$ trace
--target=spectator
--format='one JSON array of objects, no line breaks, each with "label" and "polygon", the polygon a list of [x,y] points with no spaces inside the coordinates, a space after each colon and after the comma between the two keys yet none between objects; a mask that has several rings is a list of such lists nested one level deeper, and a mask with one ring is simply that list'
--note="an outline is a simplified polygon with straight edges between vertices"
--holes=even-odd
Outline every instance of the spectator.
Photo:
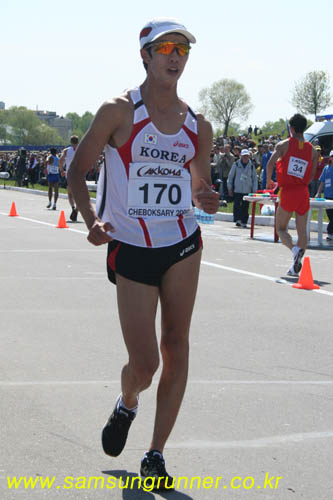
[{"label": "spectator", "polygon": [[33,189],[35,184],[37,180],[37,164],[38,166],[37,158],[36,154],[32,153],[29,160],[28,173],[28,181],[32,186]]},{"label": "spectator", "polygon": [[314,197],[318,190],[320,183],[320,178],[324,168],[329,162],[329,158],[328,157],[324,158],[321,154],[321,148],[320,146],[316,146],[315,148],[318,152],[319,155],[318,160],[316,172],[314,178],[309,185],[309,193],[311,198]]},{"label": "spectator", "polygon": [[[264,143],[263,148],[264,146],[264,152],[262,156],[262,160],[261,181],[262,190],[266,188],[267,179],[266,168],[268,162],[273,152],[269,150],[269,143]],[[276,175],[275,168],[274,166],[273,177],[272,175],[272,180],[276,181]]]},{"label": "spectator", "polygon": [[258,190],[258,178],[254,167],[250,159],[249,151],[247,149],[243,149],[240,154],[240,159],[234,163],[229,174],[227,181],[229,196],[234,196],[234,221],[237,227],[247,228],[249,202],[243,200],[243,196]]},{"label": "spectator", "polygon": [[[317,193],[316,193],[315,197],[319,197],[324,188],[324,197],[329,200],[333,200],[333,150],[332,150],[329,157],[328,162],[321,174],[320,178],[320,182]],[[329,220],[329,224],[327,226],[327,241],[333,241],[333,209],[326,209],[327,216]]]},{"label": "spectator", "polygon": [[233,201],[228,195],[227,179],[233,164],[235,160],[235,156],[231,152],[231,146],[228,144],[224,146],[225,152],[221,157],[220,161],[218,162],[217,167],[219,177],[222,181],[222,185],[220,187],[220,194],[223,200],[228,201]]},{"label": "spectator", "polygon": [[240,159],[240,155],[241,149],[239,146],[234,146],[232,152],[235,158],[235,161],[239,159]]},{"label": "spectator", "polygon": [[16,174],[16,185],[20,187],[22,186],[22,183],[25,175],[27,171],[26,165],[27,159],[27,151],[23,148],[20,149],[19,155],[16,161],[15,176]]}]

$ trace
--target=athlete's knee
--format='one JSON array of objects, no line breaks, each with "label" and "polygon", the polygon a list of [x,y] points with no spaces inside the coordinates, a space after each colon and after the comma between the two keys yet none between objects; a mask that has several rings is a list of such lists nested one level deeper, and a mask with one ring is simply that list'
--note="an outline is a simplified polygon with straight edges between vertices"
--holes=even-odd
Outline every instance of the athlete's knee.
[{"label": "athlete's knee", "polygon": [[169,332],[165,335],[164,335],[161,341],[161,351],[165,360],[166,359],[178,361],[179,360],[187,359],[189,352],[189,346],[188,337],[180,334],[182,332]]},{"label": "athlete's knee", "polygon": [[288,225],[282,224],[277,223],[276,228],[278,234],[280,235],[282,233],[286,233],[288,230]]},{"label": "athlete's knee", "polygon": [[153,358],[147,358],[140,360],[135,361],[130,363],[132,374],[135,378],[138,385],[142,388],[146,388],[150,386],[154,375],[159,367],[159,360],[157,356]]}]

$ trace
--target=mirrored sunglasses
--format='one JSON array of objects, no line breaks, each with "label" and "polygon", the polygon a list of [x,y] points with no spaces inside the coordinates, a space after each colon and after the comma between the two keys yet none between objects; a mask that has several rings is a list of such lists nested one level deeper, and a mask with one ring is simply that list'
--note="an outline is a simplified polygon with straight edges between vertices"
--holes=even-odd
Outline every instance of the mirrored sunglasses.
[{"label": "mirrored sunglasses", "polygon": [[169,55],[173,52],[175,48],[178,54],[178,55],[183,56],[188,55],[191,48],[191,46],[185,43],[179,43],[168,41],[161,41],[163,42],[158,42],[150,44],[149,46],[151,46],[155,52],[162,54]]}]

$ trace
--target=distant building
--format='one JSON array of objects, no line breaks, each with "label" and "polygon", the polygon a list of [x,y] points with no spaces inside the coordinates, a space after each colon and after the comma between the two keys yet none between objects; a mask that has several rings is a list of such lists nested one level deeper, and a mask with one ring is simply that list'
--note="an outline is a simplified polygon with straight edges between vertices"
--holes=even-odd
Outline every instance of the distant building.
[{"label": "distant building", "polygon": [[1,101],[0,102],[0,110],[4,110],[5,108],[5,103]]},{"label": "distant building", "polygon": [[43,111],[35,111],[38,118],[46,122],[50,126],[56,129],[61,137],[64,139],[65,143],[69,142],[70,137],[72,134],[72,120],[68,118],[60,117],[55,112]]}]

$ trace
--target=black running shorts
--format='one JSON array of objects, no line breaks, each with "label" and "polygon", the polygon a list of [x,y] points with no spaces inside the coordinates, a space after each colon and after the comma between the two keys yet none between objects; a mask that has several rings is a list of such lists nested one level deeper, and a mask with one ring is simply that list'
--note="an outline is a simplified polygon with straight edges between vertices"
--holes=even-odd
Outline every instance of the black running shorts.
[{"label": "black running shorts", "polygon": [[108,278],[112,283],[116,284],[116,273],[130,280],[154,286],[160,286],[163,275],[172,265],[184,259],[197,252],[202,246],[201,232],[199,227],[192,235],[178,243],[167,247],[153,248],[140,247],[121,242],[114,240],[108,244],[107,265]]}]

